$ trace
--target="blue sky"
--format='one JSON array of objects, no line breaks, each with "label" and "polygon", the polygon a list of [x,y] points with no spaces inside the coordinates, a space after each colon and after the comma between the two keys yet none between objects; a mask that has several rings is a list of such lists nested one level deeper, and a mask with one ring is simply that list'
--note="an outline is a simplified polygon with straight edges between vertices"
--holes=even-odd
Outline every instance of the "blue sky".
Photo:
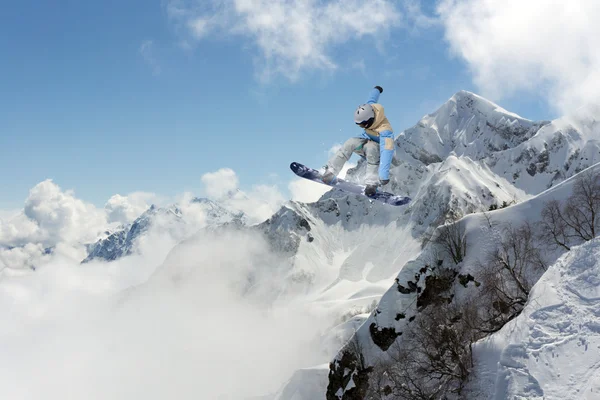
[{"label": "blue sky", "polygon": [[[278,27],[296,20],[281,15],[265,0],[253,2],[264,10],[244,10],[244,1],[237,0],[237,9],[219,9],[209,1],[125,1],[81,2],[71,1],[41,2],[25,1],[5,3],[0,21],[0,110],[0,170],[2,174],[0,209],[21,208],[30,188],[48,178],[86,201],[102,206],[112,195],[143,191],[169,196],[186,191],[200,192],[202,175],[226,167],[236,171],[242,189],[258,183],[278,184],[283,192],[292,176],[287,165],[294,160],[318,167],[325,163],[329,148],[358,133],[351,115],[375,84],[385,88],[380,99],[396,132],[410,127],[461,89],[482,93],[473,76],[473,66],[443,39],[448,27],[427,18],[434,16],[434,3],[410,1],[407,8],[385,0],[377,0],[377,4],[391,8],[398,16],[391,18],[389,11],[365,17],[341,7],[327,9],[329,14],[338,12],[342,15],[298,22],[298,28],[278,35]],[[499,96],[498,104],[529,119],[550,119],[558,114],[535,92]],[[322,12],[325,2],[307,2],[313,5],[295,10],[308,16]]]}]

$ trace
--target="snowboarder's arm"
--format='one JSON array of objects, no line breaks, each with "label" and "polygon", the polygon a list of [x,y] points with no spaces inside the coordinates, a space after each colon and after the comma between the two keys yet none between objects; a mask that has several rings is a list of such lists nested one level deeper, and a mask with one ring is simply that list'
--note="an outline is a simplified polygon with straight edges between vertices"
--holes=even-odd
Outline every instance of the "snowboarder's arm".
[{"label": "snowboarder's arm", "polygon": [[380,132],[380,157],[379,176],[380,180],[389,180],[389,171],[394,152],[394,136],[393,132],[389,130],[384,131]]},{"label": "snowboarder's arm", "polygon": [[373,104],[378,102],[379,97],[382,92],[383,89],[379,86],[377,86],[373,88],[370,93],[367,102],[367,104]]}]

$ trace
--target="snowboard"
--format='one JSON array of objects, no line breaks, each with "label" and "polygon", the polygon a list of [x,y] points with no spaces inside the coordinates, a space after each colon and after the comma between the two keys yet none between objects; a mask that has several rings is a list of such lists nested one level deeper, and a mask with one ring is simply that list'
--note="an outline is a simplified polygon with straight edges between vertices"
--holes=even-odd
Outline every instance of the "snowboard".
[{"label": "snowboard", "polygon": [[322,181],[322,175],[319,171],[306,166],[300,163],[292,162],[290,165],[291,170],[298,176],[305,179],[332,187],[350,193],[361,195],[370,199],[394,206],[399,206],[407,204],[412,200],[409,197],[401,196],[382,191],[378,188],[376,193],[372,196],[366,196],[364,192],[366,186],[352,183],[337,177],[330,185]]}]

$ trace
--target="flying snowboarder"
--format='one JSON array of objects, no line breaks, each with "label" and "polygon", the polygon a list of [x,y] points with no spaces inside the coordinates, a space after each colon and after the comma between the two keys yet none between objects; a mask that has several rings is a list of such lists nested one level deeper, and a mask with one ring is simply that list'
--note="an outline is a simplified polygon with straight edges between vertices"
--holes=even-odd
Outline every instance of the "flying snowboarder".
[{"label": "flying snowboarder", "polygon": [[384,107],[377,102],[383,90],[381,86],[375,86],[370,92],[367,102],[359,106],[355,111],[354,120],[359,127],[364,129],[360,136],[348,139],[338,151],[329,159],[322,176],[322,180],[327,184],[333,183],[344,165],[354,153],[365,159],[367,163],[364,194],[370,197],[375,194],[379,186],[384,186],[389,183],[389,171],[394,155],[394,136],[392,128],[384,113]]}]

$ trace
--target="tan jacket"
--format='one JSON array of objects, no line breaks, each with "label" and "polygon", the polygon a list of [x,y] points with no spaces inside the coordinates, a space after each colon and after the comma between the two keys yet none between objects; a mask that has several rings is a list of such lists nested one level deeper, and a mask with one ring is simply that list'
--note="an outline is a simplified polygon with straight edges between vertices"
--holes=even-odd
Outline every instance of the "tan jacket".
[{"label": "tan jacket", "polygon": [[387,131],[393,132],[392,127],[384,113],[384,107],[380,104],[376,103],[371,105],[375,114],[375,120],[371,127],[365,130],[367,134],[378,137],[380,134],[380,132]]}]

